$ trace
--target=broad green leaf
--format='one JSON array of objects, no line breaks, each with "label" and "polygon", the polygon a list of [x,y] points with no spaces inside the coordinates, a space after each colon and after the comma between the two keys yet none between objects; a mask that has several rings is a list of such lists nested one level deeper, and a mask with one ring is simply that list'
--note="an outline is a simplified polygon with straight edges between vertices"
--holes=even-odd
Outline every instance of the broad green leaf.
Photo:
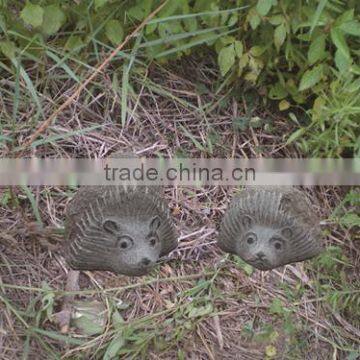
[{"label": "broad green leaf", "polygon": [[119,20],[112,19],[107,22],[105,27],[105,31],[107,38],[111,41],[114,46],[116,46],[123,40],[124,36],[124,31],[122,26]]},{"label": "broad green leaf", "polygon": [[250,52],[254,57],[258,57],[262,55],[266,50],[266,47],[264,46],[254,46],[250,48]]},{"label": "broad green leaf", "polygon": [[238,76],[242,76],[241,75],[243,71],[247,65],[249,61],[249,56],[246,52],[245,54],[243,54],[239,60],[238,71]]},{"label": "broad green leaf", "polygon": [[338,49],[340,50],[343,55],[344,56],[350,58],[350,52],[343,33],[339,28],[332,28],[331,31],[331,37],[332,41],[337,48]]},{"label": "broad green leaf", "polygon": [[320,64],[311,69],[306,71],[303,75],[301,79],[299,87],[299,91],[303,91],[313,86],[319,82],[322,77],[323,73],[323,66],[324,65]]},{"label": "broad green leaf", "polygon": [[316,37],[312,42],[309,48],[308,55],[308,60],[310,65],[312,65],[323,58],[325,54],[325,43],[326,35],[322,34],[322,35]]},{"label": "broad green leaf", "polygon": [[283,15],[275,15],[271,17],[270,17],[268,21],[271,22],[269,23],[275,26],[285,22],[285,19]]},{"label": "broad green leaf", "polygon": [[323,111],[326,103],[326,99],[320,96],[316,98],[313,104],[312,111],[312,118],[315,119],[319,118],[319,117]]},{"label": "broad green leaf", "polygon": [[44,9],[44,13],[42,27],[43,32],[48,35],[52,35],[58,32],[58,31],[64,23],[66,21],[66,17],[64,13],[58,5],[54,4],[52,5],[46,6]]},{"label": "broad green leaf", "polygon": [[84,315],[73,320],[73,322],[76,328],[79,329],[82,333],[90,336],[102,333],[104,330],[104,326],[103,326],[99,324],[94,320],[92,316]]},{"label": "broad green leaf", "polygon": [[349,22],[353,20],[354,18],[354,9],[349,9],[351,10],[346,11],[339,16],[336,20],[334,24],[334,27],[338,27],[347,22]]},{"label": "broad green leaf", "polygon": [[197,30],[198,26],[198,24],[196,18],[188,18],[183,20],[185,30],[189,32],[193,32]]},{"label": "broad green leaf", "polygon": [[[254,271],[254,268],[239,257],[238,256],[234,256],[234,260],[237,266],[241,269],[249,276],[251,276]],[[244,131],[245,130],[249,127],[249,118],[247,117],[238,117],[240,118],[235,118],[233,121],[234,128],[237,129]],[[236,123],[234,121],[235,119]]]},{"label": "broad green leaf", "polygon": [[154,23],[156,24],[150,24],[145,27],[145,33],[148,35],[154,33],[154,32],[157,28],[158,24]]},{"label": "broad green leaf", "polygon": [[10,41],[0,41],[0,50],[6,57],[10,59],[14,59],[15,57],[15,55],[16,47],[14,43]]},{"label": "broad green leaf", "polygon": [[231,44],[235,42],[235,37],[233,36],[222,36],[219,40],[222,45],[225,46]]},{"label": "broad green leaf", "polygon": [[184,30],[180,22],[181,21],[173,21],[169,23],[160,23],[158,26],[158,31],[161,38],[165,39],[170,37],[173,35],[183,33]]},{"label": "broad green leaf", "polygon": [[254,30],[258,27],[261,21],[261,19],[257,12],[253,9],[251,9],[248,14],[247,19],[250,24],[251,28]]},{"label": "broad green leaf", "polygon": [[83,334],[90,335],[94,335],[99,334],[103,332],[106,324],[107,319],[107,315],[105,306],[100,302],[95,300],[93,301],[78,301],[74,303],[74,307],[75,311],[73,322],[75,327],[77,327]]},{"label": "broad green leaf", "polygon": [[251,71],[249,72],[244,75],[244,79],[248,81],[253,84],[256,84],[257,78],[258,80],[259,73],[256,71]]},{"label": "broad green leaf", "polygon": [[140,1],[137,5],[133,7],[128,10],[128,14],[136,19],[140,21],[144,19],[146,16],[150,14],[151,9],[153,1],[154,0],[148,0],[144,1]]},{"label": "broad green leaf", "polygon": [[[347,91],[351,93],[352,92],[356,92],[360,90],[360,78],[358,78],[352,82],[351,83],[346,89]],[[360,197],[360,194],[359,195]]]},{"label": "broad green leaf", "polygon": [[357,75],[360,75],[360,66],[355,64],[354,63],[351,67],[351,72]]},{"label": "broad green leaf", "polygon": [[212,313],[213,311],[213,305],[210,303],[207,304],[203,306],[197,307],[192,307],[188,315],[189,318],[201,317]]},{"label": "broad green leaf", "polygon": [[360,217],[358,214],[354,213],[348,213],[341,217],[340,221],[341,225],[342,225],[348,228],[355,226],[360,226]]},{"label": "broad green leaf", "polygon": [[31,2],[27,2],[20,14],[20,16],[25,23],[34,27],[38,27],[42,25],[44,13],[44,9],[39,5],[32,4]]},{"label": "broad green leaf", "polygon": [[290,135],[286,142],[286,145],[288,145],[293,142],[304,134],[306,130],[306,128],[300,128],[295,131],[295,132]]},{"label": "broad green leaf", "polygon": [[111,317],[111,322],[115,329],[121,331],[119,330],[123,329],[125,322],[123,318],[119,312],[118,310],[115,310]]},{"label": "broad green leaf", "polygon": [[[160,10],[159,14],[159,18],[164,18],[172,15],[176,13],[181,4],[181,1],[177,0],[178,1],[170,1]],[[146,2],[148,1],[144,1],[142,2]]]},{"label": "broad green leaf", "polygon": [[251,69],[259,75],[264,65],[263,61],[254,57],[250,57],[249,60],[249,65]]},{"label": "broad green leaf", "polygon": [[344,56],[344,55],[338,48],[335,53],[334,59],[336,67],[337,67],[340,72],[340,73],[344,73],[349,70],[351,63],[352,63],[351,58]]},{"label": "broad green leaf", "polygon": [[235,14],[232,14],[227,22],[226,26],[227,25],[229,27],[233,26],[237,23],[238,19],[238,15],[234,13]]},{"label": "broad green leaf", "polygon": [[289,109],[290,105],[290,103],[288,101],[284,100],[283,100],[279,102],[279,109],[280,111],[284,111],[288,109]]},{"label": "broad green leaf", "polygon": [[357,21],[356,20],[352,21],[346,22],[340,25],[339,28],[340,29],[347,34],[360,37],[360,23]]},{"label": "broad green leaf", "polygon": [[280,100],[285,98],[288,94],[288,93],[285,87],[279,82],[272,86],[271,87],[268,95],[270,99],[276,100]]},{"label": "broad green leaf", "polygon": [[243,52],[243,45],[241,41],[236,40],[234,43],[234,47],[235,51],[237,57],[240,58],[242,56]]},{"label": "broad green leaf", "polygon": [[267,15],[271,8],[273,4],[272,0],[258,0],[256,7],[257,12],[262,16],[263,16]]},{"label": "broad green leaf", "polygon": [[227,73],[235,63],[235,52],[234,45],[230,45],[221,49],[218,56],[218,62],[220,69],[221,75],[224,77]]},{"label": "broad green leaf", "polygon": [[142,20],[145,18],[145,14],[144,10],[140,5],[136,5],[128,10],[128,13],[129,15],[137,20],[141,21]]},{"label": "broad green leaf", "polygon": [[107,347],[106,351],[103,358],[105,360],[109,360],[117,358],[118,353],[123,346],[124,346],[125,342],[124,336],[120,333],[115,336]]},{"label": "broad green leaf", "polygon": [[286,38],[286,29],[285,24],[280,24],[280,25],[276,27],[274,34],[274,39],[275,45],[278,51],[280,51],[279,50],[281,46],[284,42]]},{"label": "broad green leaf", "polygon": [[72,36],[74,35],[70,36],[65,44],[65,49],[71,51],[80,50],[81,47],[84,46],[84,43],[80,36]]},{"label": "broad green leaf", "polygon": [[109,0],[94,0],[95,8],[96,10],[104,6]]}]

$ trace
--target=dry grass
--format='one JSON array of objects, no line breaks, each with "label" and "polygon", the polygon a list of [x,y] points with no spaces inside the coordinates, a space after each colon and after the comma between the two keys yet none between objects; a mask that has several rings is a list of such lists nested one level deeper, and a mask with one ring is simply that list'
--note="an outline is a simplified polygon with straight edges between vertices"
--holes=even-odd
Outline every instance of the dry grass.
[{"label": "dry grass", "polygon": [[[123,342],[123,357],[128,358],[169,359],[262,359],[267,358],[302,359],[356,358],[359,349],[360,327],[358,313],[350,310],[351,301],[344,307],[330,305],[325,290],[327,285],[330,293],[348,290],[357,297],[360,257],[359,243],[354,237],[355,231],[339,226],[335,220],[327,220],[323,230],[327,246],[335,246],[338,252],[329,256],[331,269],[327,273],[317,259],[268,272],[254,271],[235,257],[226,255],[215,246],[217,227],[234,189],[217,187],[197,188],[167,188],[166,194],[181,236],[178,249],[171,254],[147,277],[133,279],[102,272],[82,273],[76,299],[100,302],[106,322],[104,329],[95,336],[83,335],[75,325],[63,335],[54,315],[62,309],[68,270],[60,254],[61,234],[55,236],[55,229],[63,228],[64,210],[75,189],[52,187],[31,188],[33,196],[32,203],[23,188],[1,189],[0,237],[0,346],[2,359],[42,359],[55,358],[78,359],[102,358],[107,348]],[[295,149],[284,145],[284,139],[291,127],[289,121],[263,109],[258,98],[239,89],[223,90],[211,60],[187,59],[165,69],[154,65],[145,70],[131,73],[128,90],[126,124],[121,126],[121,91],[113,74],[117,73],[116,63],[63,112],[31,149],[25,149],[25,155],[56,157],[104,157],[115,151],[132,151],[147,156],[183,154],[190,156],[298,157]],[[3,135],[10,139],[1,147],[2,157],[23,146],[38,122],[45,118],[75,90],[77,84],[60,69],[49,71],[34,67],[26,70],[42,92],[36,94],[45,113],[41,115],[25,85],[20,80],[17,122],[12,117],[14,77],[0,79],[3,95],[0,101]],[[348,189],[324,188],[306,189],[319,203],[318,211],[322,219],[328,219]],[[245,116],[262,118],[265,124],[255,129],[234,130],[234,123]]]}]

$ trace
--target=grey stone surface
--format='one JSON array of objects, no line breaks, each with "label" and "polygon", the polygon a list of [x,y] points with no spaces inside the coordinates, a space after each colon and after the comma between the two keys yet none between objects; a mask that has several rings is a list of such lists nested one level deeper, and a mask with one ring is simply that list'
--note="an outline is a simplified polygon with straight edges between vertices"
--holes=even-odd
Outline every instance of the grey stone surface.
[{"label": "grey stone surface", "polygon": [[159,193],[159,189],[142,186],[83,186],[76,194],[69,204],[66,214],[66,229],[65,256],[70,267],[76,270],[103,270],[131,276],[140,276],[149,272],[160,257],[167,254],[177,247],[177,235],[171,220],[168,206]]},{"label": "grey stone surface", "polygon": [[255,186],[247,188],[241,192],[239,196],[234,197],[221,223],[218,241],[219,247],[226,252],[235,254],[241,257],[244,261],[261,270],[269,270],[287,264],[312,258],[320,253],[322,249],[321,233],[318,218],[306,194],[292,187],[278,187],[274,186],[260,187]]}]

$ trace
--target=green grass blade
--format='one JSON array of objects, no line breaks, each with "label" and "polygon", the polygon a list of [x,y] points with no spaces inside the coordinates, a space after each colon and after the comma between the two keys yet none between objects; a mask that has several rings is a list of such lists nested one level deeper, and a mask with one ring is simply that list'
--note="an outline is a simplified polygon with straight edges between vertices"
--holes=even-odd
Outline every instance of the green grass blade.
[{"label": "green grass blade", "polygon": [[34,196],[30,189],[25,185],[21,185],[21,187],[24,192],[28,198],[30,202],[34,215],[38,223],[38,224],[42,226],[43,224],[39,210]]},{"label": "green grass blade", "polygon": [[135,43],[132,50],[130,61],[127,62],[127,64],[124,64],[123,69],[122,85],[121,102],[121,123],[123,128],[125,127],[127,115],[127,104],[129,88],[129,76],[130,70],[133,64],[136,57],[137,50],[139,49],[140,43],[142,39],[142,34],[139,34],[136,39]]},{"label": "green grass blade", "polygon": [[49,331],[37,328],[33,328],[29,329],[33,332],[34,332],[43,336],[46,336],[54,340],[56,340],[60,342],[65,343],[69,345],[82,345],[86,342],[85,341],[68,336],[63,335],[53,331]]},{"label": "green grass blade", "polygon": [[179,15],[175,15],[164,18],[162,18],[154,19],[148,22],[148,24],[155,24],[163,22],[181,20],[181,19],[185,19],[202,16],[217,16],[221,14],[231,13],[245,9],[249,7],[249,5],[245,6],[223,10],[218,10],[202,12],[190,14]]},{"label": "green grass blade", "polygon": [[42,139],[33,142],[31,146],[34,147],[42,145],[49,143],[51,143],[78,135],[80,135],[102,127],[105,125],[95,125],[87,128],[69,132],[65,134],[61,134],[52,136]]},{"label": "green grass blade", "polygon": [[219,30],[227,29],[229,27],[225,26],[220,26],[222,27],[216,27],[205,29],[198,30],[193,32],[185,32],[169,36],[169,37],[161,39],[154,40],[152,41],[146,42],[140,45],[141,48],[144,48],[159,45],[166,43],[170,43],[170,42],[184,39],[190,37],[198,35],[200,35],[212,32]]},{"label": "green grass blade", "polygon": [[319,3],[314,16],[311,26],[310,31],[310,35],[311,35],[314,29],[317,24],[322,13],[328,1],[329,0],[321,0]]},{"label": "green grass blade", "polygon": [[194,144],[200,151],[207,152],[207,151],[202,144],[199,143],[195,138],[183,125],[179,124],[179,125],[182,130],[187,136]]},{"label": "green grass blade", "polygon": [[204,43],[208,41],[215,40],[221,37],[235,32],[239,30],[238,29],[234,29],[223,33],[220,33],[214,36],[211,36],[197,40],[192,41],[185,45],[180,46],[172,49],[167,50],[156,55],[155,58],[161,58],[159,57],[170,55],[170,54],[185,50]]}]

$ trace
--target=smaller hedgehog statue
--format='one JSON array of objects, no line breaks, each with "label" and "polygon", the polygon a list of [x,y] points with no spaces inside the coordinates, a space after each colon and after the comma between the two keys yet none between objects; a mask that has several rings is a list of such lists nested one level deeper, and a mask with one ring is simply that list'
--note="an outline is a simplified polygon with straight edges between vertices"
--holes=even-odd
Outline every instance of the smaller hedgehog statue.
[{"label": "smaller hedgehog statue", "polygon": [[130,276],[139,276],[147,274],[154,266],[159,258],[167,254],[177,247],[177,235],[171,220],[167,204],[160,198],[156,190],[150,187],[140,186],[85,186],[79,189],[67,208],[65,254],[66,260],[71,268],[75,270],[102,270]]},{"label": "smaller hedgehog statue", "polygon": [[224,216],[220,228],[218,244],[223,251],[238,255],[246,262],[260,270],[270,270],[287,264],[306,260],[318,255],[322,249],[319,221],[311,206],[310,201],[303,192],[291,187],[264,186],[260,187],[253,186],[242,191],[239,196],[234,198]]}]

